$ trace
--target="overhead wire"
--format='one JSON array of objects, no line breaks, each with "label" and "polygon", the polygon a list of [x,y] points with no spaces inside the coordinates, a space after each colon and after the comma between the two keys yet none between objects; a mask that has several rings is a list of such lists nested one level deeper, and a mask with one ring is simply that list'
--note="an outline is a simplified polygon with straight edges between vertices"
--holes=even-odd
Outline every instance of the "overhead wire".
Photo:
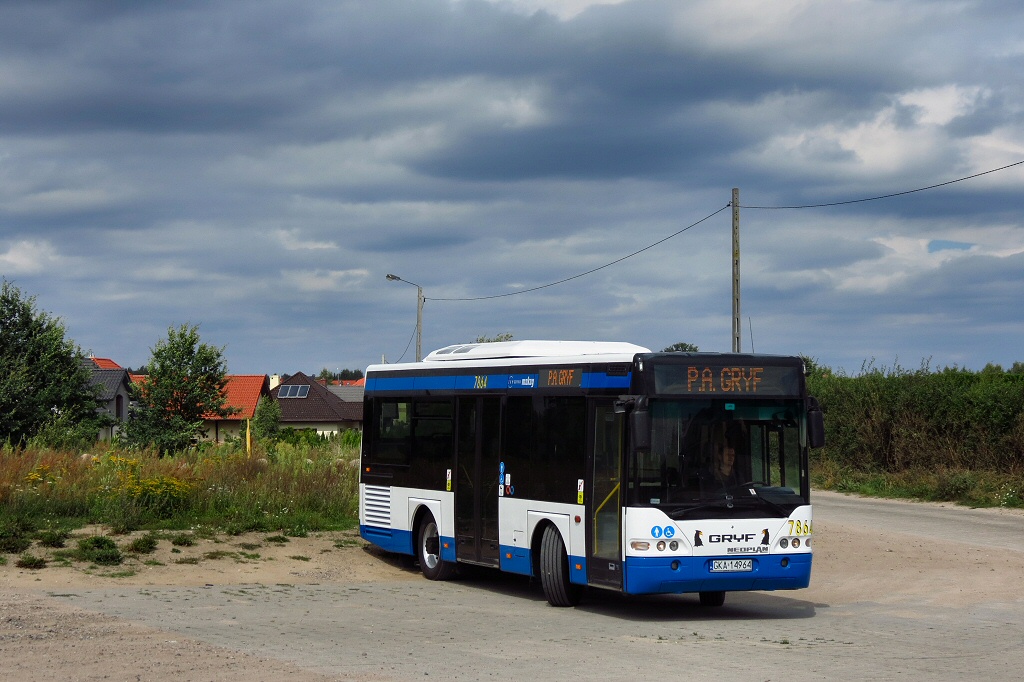
[{"label": "overhead wire", "polygon": [[773,210],[787,210],[829,207],[874,201],[896,197],[938,188],[1004,170],[1024,164],[1023,160],[1008,165],[956,179],[924,187],[872,197],[834,202],[815,204],[784,206],[761,206],[740,204],[740,208],[746,209]]},{"label": "overhead wire", "polygon": [[[733,206],[731,201],[724,206],[695,222],[645,247],[598,267],[546,284],[516,291],[484,296],[466,297],[430,297],[429,300],[440,301],[471,301],[488,300],[525,294],[552,287],[581,278],[617,264],[655,247],[697,226]],[[781,206],[740,205],[739,208],[754,210],[791,210],[829,207],[876,201],[926,191],[972,179],[1018,166],[1024,165],[1024,160],[993,169],[948,181],[919,188],[864,198],[825,203]],[[429,299],[424,296],[424,301]]]},{"label": "overhead wire", "polygon": [[[651,244],[618,259],[587,271],[550,283],[517,291],[478,297],[453,297],[449,298],[437,297],[430,297],[429,300],[439,301],[473,301],[495,299],[528,293],[562,284],[583,277],[614,265],[653,248],[689,230],[706,221],[730,207],[730,203],[726,205],[701,219]],[[423,300],[428,300],[426,296]]]}]

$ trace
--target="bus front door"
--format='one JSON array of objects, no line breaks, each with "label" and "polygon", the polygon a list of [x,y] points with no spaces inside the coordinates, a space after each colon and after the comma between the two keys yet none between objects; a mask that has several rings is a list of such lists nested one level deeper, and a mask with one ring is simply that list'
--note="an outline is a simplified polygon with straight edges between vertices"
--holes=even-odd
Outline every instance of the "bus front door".
[{"label": "bus front door", "polygon": [[498,524],[498,499],[501,408],[501,398],[497,396],[458,397],[458,428],[456,462],[457,472],[455,501],[457,556],[460,561],[497,567],[500,559]]},{"label": "bus front door", "polygon": [[591,458],[589,489],[587,541],[588,580],[592,584],[621,589],[623,583],[622,572],[622,510],[623,506],[622,471],[625,444],[624,415],[615,413],[612,401],[591,402],[590,418]]}]

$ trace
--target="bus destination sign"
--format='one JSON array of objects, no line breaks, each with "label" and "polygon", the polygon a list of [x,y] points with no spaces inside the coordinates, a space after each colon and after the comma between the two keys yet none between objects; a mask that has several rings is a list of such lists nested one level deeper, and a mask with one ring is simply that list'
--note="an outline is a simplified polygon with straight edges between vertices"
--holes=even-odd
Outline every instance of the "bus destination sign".
[{"label": "bus destination sign", "polygon": [[796,367],[739,365],[721,366],[692,364],[688,365],[664,365],[655,368],[656,389],[659,393],[703,395],[736,395],[741,394],[775,396],[798,394],[800,372]]},{"label": "bus destination sign", "polygon": [[582,384],[582,368],[577,367],[575,368],[551,368],[541,369],[539,373],[539,386],[544,387],[580,387]]}]

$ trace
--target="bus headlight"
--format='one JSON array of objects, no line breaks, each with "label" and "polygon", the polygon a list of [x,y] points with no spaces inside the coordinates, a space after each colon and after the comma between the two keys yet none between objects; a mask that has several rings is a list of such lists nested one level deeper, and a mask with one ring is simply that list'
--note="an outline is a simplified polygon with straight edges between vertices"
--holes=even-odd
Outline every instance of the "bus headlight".
[{"label": "bus headlight", "polygon": [[662,540],[658,542],[656,548],[657,546],[658,551],[664,551],[666,548],[666,542]]},{"label": "bus headlight", "polygon": [[674,552],[678,550],[679,545],[678,541],[677,541],[672,540],[669,544],[669,550]]},{"label": "bus headlight", "polygon": [[788,539],[786,538],[782,538],[779,543],[779,544],[782,549],[786,549],[788,547],[789,543]]},{"label": "bus headlight", "polygon": [[801,542],[799,538],[794,538],[792,541],[792,546],[795,550],[795,548],[799,548]]},{"label": "bus headlight", "polygon": [[636,551],[646,551],[650,549],[650,542],[637,540],[630,541],[630,548]]}]

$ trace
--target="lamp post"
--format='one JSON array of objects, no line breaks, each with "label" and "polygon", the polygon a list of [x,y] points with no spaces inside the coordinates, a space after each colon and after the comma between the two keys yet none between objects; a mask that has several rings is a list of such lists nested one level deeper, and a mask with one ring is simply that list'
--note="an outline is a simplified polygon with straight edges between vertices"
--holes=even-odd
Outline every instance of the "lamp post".
[{"label": "lamp post", "polygon": [[422,358],[421,348],[422,328],[422,315],[424,300],[423,290],[421,286],[393,274],[387,274],[386,279],[390,281],[398,281],[407,283],[417,287],[417,311],[416,334],[416,361],[419,362]]}]

